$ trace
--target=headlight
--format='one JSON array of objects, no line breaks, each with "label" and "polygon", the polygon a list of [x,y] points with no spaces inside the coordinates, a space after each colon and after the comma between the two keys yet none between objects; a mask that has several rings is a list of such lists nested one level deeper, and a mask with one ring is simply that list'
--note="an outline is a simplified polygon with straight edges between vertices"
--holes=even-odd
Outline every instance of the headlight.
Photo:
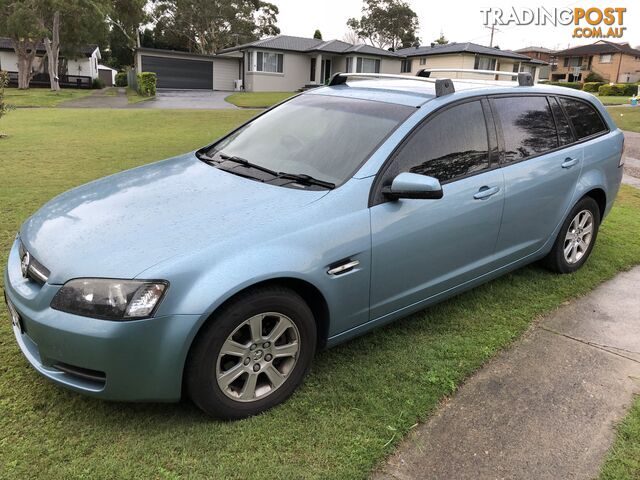
[{"label": "headlight", "polygon": [[149,281],[81,278],[72,280],[63,285],[54,297],[51,303],[51,308],[78,315],[109,320],[125,320],[151,317],[168,287],[168,283],[164,281]]}]

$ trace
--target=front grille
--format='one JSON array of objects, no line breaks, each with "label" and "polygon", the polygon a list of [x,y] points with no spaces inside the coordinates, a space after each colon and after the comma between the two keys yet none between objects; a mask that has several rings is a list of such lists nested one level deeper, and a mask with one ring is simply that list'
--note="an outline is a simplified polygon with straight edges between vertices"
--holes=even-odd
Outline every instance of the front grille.
[{"label": "front grille", "polygon": [[73,376],[80,379],[93,382],[104,385],[106,381],[106,375],[104,372],[88,369],[81,367],[75,366],[60,362],[57,363],[52,366],[58,370]]},{"label": "front grille", "polygon": [[43,286],[47,281],[51,272],[28,252],[20,240],[19,247],[19,255],[21,263],[25,261],[25,257],[28,256],[28,262],[26,268],[26,277]]}]

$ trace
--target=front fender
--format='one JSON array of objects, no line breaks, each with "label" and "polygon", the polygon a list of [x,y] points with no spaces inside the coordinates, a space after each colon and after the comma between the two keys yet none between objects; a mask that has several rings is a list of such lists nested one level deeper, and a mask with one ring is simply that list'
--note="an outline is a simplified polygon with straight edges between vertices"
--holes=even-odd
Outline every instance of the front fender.
[{"label": "front fender", "polygon": [[[323,296],[328,307],[330,336],[369,321],[370,244],[370,225],[368,208],[336,216],[282,236],[273,235],[273,240],[264,242],[254,238],[253,243],[246,237],[205,251],[174,258],[170,261],[161,263],[143,273],[145,278],[163,278],[170,282],[169,290],[156,315],[177,314],[199,315],[199,320],[190,335],[192,339],[205,321],[228,299],[251,286],[268,280],[293,279],[303,281],[315,287]],[[346,273],[336,276],[327,274],[329,267],[344,259],[357,260],[359,265]],[[252,237],[260,235],[253,232]]]}]

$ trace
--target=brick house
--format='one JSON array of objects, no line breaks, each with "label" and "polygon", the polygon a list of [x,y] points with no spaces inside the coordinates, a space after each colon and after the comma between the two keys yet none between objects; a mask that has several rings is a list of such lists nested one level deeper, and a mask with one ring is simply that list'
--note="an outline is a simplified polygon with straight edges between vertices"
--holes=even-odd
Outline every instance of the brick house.
[{"label": "brick house", "polygon": [[640,81],[640,50],[633,48],[627,43],[617,43],[600,40],[592,44],[576,47],[556,52],[556,64],[552,66],[551,81],[583,81],[592,72],[599,74],[608,82],[619,83],[634,83]]}]

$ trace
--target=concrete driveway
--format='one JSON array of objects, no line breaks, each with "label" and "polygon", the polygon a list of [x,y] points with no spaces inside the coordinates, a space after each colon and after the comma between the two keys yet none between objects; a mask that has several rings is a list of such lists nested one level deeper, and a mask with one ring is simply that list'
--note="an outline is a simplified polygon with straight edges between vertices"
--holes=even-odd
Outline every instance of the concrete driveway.
[{"label": "concrete driveway", "polygon": [[239,108],[223,100],[233,92],[202,90],[184,90],[158,89],[156,93],[156,99],[140,102],[130,107],[133,108],[146,108],[169,109],[234,109]]}]

